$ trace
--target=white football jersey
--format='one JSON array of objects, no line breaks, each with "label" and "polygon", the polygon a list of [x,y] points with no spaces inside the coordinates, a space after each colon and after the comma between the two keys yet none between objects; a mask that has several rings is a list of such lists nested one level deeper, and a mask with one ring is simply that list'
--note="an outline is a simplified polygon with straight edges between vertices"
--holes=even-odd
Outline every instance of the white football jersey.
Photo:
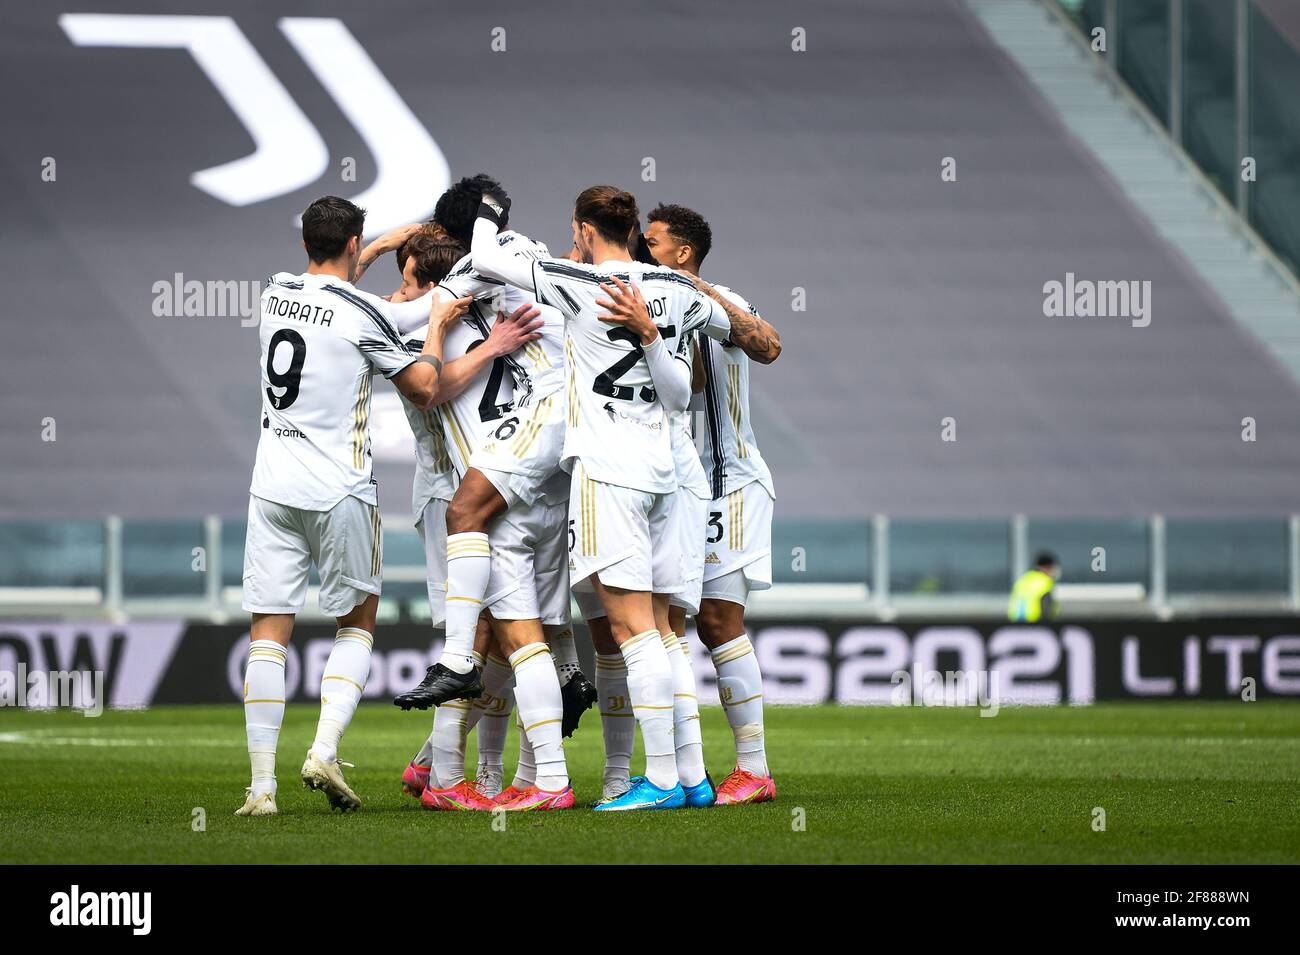
[{"label": "white football jersey", "polygon": [[[542,308],[541,339],[526,344],[506,359],[514,381],[514,398],[517,407],[523,407],[561,390],[564,384],[563,361],[563,316],[553,309]],[[457,299],[472,294],[480,316],[490,324],[499,312],[509,315],[519,307],[532,302],[531,297],[520,288],[483,275],[472,267],[471,257],[466,255],[438,286]],[[529,262],[549,257],[549,251],[545,245],[508,229],[497,234],[496,240],[499,246],[514,256]]]},{"label": "white football jersey", "polygon": [[[416,464],[412,487],[412,509],[417,521],[430,500],[451,501],[459,483],[448,452],[442,419],[437,407],[422,412],[402,396],[402,405],[415,440],[416,450]],[[423,346],[422,342],[409,342],[408,350],[415,344],[414,354],[419,354]]]},{"label": "white football jersey", "polygon": [[[456,397],[437,405],[427,413],[421,413],[410,407],[407,415],[415,431],[418,422],[411,414],[419,416],[418,427],[427,431],[426,414],[439,423],[442,434],[441,449],[449,463],[454,490],[467,471],[472,454],[487,436],[504,427],[509,428],[514,408],[512,384],[506,358],[498,358],[483,368]],[[482,344],[487,336],[481,324],[467,315],[464,320],[455,323],[446,333],[443,348],[444,366]],[[427,326],[416,337],[407,341],[407,349],[417,356],[423,347]]]},{"label": "white football jersey", "polygon": [[340,279],[325,275],[277,273],[269,279],[261,298],[260,328],[262,413],[261,429],[250,492],[261,499],[306,510],[328,511],[349,494],[374,505],[378,503],[372,472],[369,427],[372,373],[378,372],[390,378],[415,361],[419,354],[410,354],[383,311],[386,303]]},{"label": "white football jersey", "polygon": [[540,303],[556,306],[566,317],[565,359],[568,411],[564,461],[571,470],[573,459],[580,459],[586,474],[594,480],[653,493],[668,493],[677,487],[676,469],[669,429],[669,415],[658,399],[638,336],[624,326],[600,320],[596,299],[606,297],[600,286],[612,276],[639,285],[666,344],[674,347],[673,356],[690,367],[689,341],[694,330],[708,324],[714,304],[695,289],[693,283],[669,269],[635,262],[613,261],[596,266],[551,259],[533,264],[533,283]]},{"label": "white football jersey", "polygon": [[[771,474],[759,450],[752,426],[749,398],[749,377],[750,361],[743,351],[728,340],[720,343],[701,336],[699,342],[706,378],[704,397],[706,421],[703,438],[703,461],[709,477],[712,499],[720,499],[754,481],[760,481],[771,496],[776,497]],[[737,293],[721,285],[714,285],[716,289],[735,305],[756,315],[756,310]]]},{"label": "white football jersey", "polygon": [[[691,430],[692,411],[669,412],[670,428],[670,439],[677,483],[679,487],[688,491],[702,500],[711,500],[710,486]],[[692,359],[691,342],[697,339],[697,333],[687,333],[684,342],[678,340],[680,330],[666,326],[660,326],[660,333],[664,337],[666,346],[675,354],[682,353],[690,363]]]},{"label": "white football jersey", "polygon": [[[524,407],[552,394],[561,392],[564,382],[563,363],[563,316],[554,309],[542,308],[541,336],[537,341],[528,343],[505,359],[513,381],[514,400],[517,406]],[[455,298],[474,297],[471,315],[481,324],[485,322],[490,327],[499,312],[509,315],[521,306],[532,303],[532,297],[521,288],[481,274],[473,268],[471,257],[467,254],[452,269],[433,293]],[[392,304],[390,308],[394,322],[403,334],[428,325],[430,300],[427,295],[409,302]],[[509,253],[527,263],[550,255],[545,245],[513,231],[503,231],[496,235],[497,244]]]}]

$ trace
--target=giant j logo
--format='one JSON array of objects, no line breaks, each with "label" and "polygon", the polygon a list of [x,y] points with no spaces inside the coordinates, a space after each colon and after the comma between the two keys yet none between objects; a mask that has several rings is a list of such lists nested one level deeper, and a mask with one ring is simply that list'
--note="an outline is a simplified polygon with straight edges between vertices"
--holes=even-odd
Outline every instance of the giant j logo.
[{"label": "giant j logo", "polygon": [[[319,179],[329,164],[329,152],[320,134],[230,16],[64,14],[58,22],[77,46],[187,49],[249,133],[256,147],[251,155],[192,173],[190,180],[195,187],[231,205],[243,206],[295,191]],[[439,147],[344,24],[333,18],[284,17],[278,21],[279,28],[363,139],[377,162],[376,181],[352,200],[367,209],[367,234],[375,234],[431,214],[437,198],[450,182],[448,165]]]}]

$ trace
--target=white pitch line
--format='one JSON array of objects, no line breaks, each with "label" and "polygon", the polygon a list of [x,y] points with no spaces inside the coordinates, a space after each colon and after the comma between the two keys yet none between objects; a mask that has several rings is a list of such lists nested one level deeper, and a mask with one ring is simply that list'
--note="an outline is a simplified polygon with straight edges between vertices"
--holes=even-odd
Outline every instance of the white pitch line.
[{"label": "white pitch line", "polygon": [[45,736],[31,733],[11,732],[0,734],[0,744],[35,746],[48,745],[61,746],[116,747],[150,747],[154,746],[219,747],[243,745],[241,741],[204,740],[188,739],[168,740],[153,738],[141,738],[137,739],[105,737]]}]

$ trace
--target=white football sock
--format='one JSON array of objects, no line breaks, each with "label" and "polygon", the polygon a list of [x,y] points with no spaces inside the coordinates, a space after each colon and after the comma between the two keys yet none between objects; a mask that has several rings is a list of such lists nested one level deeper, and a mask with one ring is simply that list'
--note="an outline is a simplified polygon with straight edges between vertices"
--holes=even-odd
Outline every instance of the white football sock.
[{"label": "white football sock", "polygon": [[662,635],[662,640],[671,664],[673,679],[673,722],[676,763],[680,781],[684,787],[692,787],[703,781],[706,774],[703,756],[701,728],[695,679],[687,648],[674,632]]},{"label": "white football sock", "polygon": [[651,784],[661,789],[673,789],[679,782],[675,759],[673,732],[673,680],[672,667],[658,631],[653,629],[633,636],[619,647],[627,666],[629,695],[641,731],[646,757],[646,776]]},{"label": "white football sock", "polygon": [[755,653],[747,635],[743,634],[712,650],[711,657],[717,672],[719,696],[735,739],[738,767],[759,776],[769,776],[765,752],[762,695],[763,691],[762,677]]},{"label": "white football sock", "polygon": [[521,722],[517,723],[519,731],[519,757],[512,784],[518,790],[525,790],[534,784],[536,779],[536,769],[533,751],[531,744]]},{"label": "white football sock", "polygon": [[489,655],[483,672],[484,692],[472,705],[467,719],[467,732],[477,729],[478,779],[483,780],[487,776],[493,777],[498,791],[503,773],[503,751],[511,714],[514,707],[513,671],[508,662],[494,655]]},{"label": "white football sock", "polygon": [[415,765],[425,767],[431,766],[432,760],[432,752],[433,746],[432,733],[430,733],[419,752],[412,761]]},{"label": "white football sock", "polygon": [[487,533],[467,532],[449,535],[447,549],[446,639],[440,660],[441,664],[458,673],[468,673],[473,667],[473,644],[478,621],[490,579],[490,553]]},{"label": "white football sock", "polygon": [[334,645],[323,672],[321,687],[321,711],[315,738],[311,749],[322,761],[329,762],[337,759],[337,747],[353,716],[360,700],[369,674],[373,640],[372,635],[358,628],[342,628],[337,631]]},{"label": "white football sock", "polygon": [[[449,789],[464,780],[465,754],[467,732],[466,725],[471,702],[464,700],[452,700],[437,706],[432,734],[432,766],[430,787],[442,789]],[[438,784],[434,787],[434,778]]]},{"label": "white football sock", "polygon": [[636,724],[628,693],[628,675],[627,666],[621,654],[597,654],[595,662],[595,678],[604,739],[605,756],[603,797],[618,795],[627,790]]},{"label": "white football sock", "polygon": [[574,633],[571,627],[566,627],[549,637],[548,642],[550,646],[560,684],[565,685],[580,668]]},{"label": "white football sock", "polygon": [[[469,713],[473,712],[468,700],[452,700],[451,704],[443,703],[441,707],[434,709],[433,724],[429,729],[429,735],[420,751],[420,755],[429,754],[429,789],[449,789],[465,778],[465,741],[469,736]],[[440,746],[442,751],[442,772],[448,774],[452,782],[442,782],[438,777],[438,751]],[[451,705],[455,712],[438,722],[438,710]],[[474,667],[482,667],[484,660],[479,652],[471,652]],[[439,725],[443,734],[439,738]]]},{"label": "white football sock", "polygon": [[561,735],[563,708],[559,681],[549,649],[545,643],[527,645],[511,654],[509,660],[515,674],[515,700],[520,722],[532,748],[536,772],[535,784],[544,791],[557,792],[567,788],[569,782]]},{"label": "white football sock", "polygon": [[285,648],[271,640],[255,640],[250,643],[244,686],[244,700],[247,745],[252,773],[251,783],[254,796],[276,791],[275,766],[277,744],[285,709],[285,670],[287,654]]}]

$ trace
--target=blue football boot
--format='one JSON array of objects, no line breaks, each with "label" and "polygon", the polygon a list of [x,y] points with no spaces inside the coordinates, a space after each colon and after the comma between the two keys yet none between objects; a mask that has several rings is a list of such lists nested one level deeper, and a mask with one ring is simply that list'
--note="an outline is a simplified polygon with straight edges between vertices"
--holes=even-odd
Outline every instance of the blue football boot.
[{"label": "blue football boot", "polygon": [[655,786],[647,779],[641,778],[628,791],[615,799],[597,804],[593,811],[622,811],[667,809],[680,808],[685,805],[685,793],[679,782],[670,789],[661,789]]},{"label": "blue football boot", "polygon": [[699,783],[694,786],[684,789],[684,805],[689,808],[705,808],[714,805],[716,798],[716,792],[710,776],[706,773],[705,778]]}]

